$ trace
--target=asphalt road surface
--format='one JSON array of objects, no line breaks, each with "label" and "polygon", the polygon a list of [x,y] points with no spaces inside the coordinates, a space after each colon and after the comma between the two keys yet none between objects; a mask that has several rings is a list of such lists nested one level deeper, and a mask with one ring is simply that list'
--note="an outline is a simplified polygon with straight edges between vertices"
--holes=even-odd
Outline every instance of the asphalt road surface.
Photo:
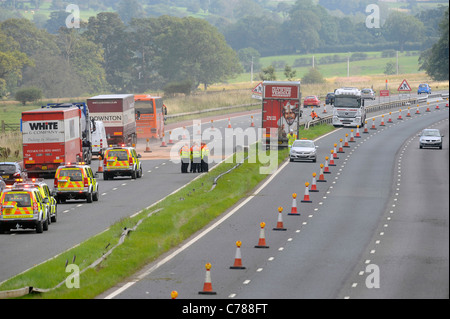
[{"label": "asphalt road surface", "polygon": [[[444,138],[444,150],[418,150],[417,135],[421,129],[433,126],[438,127],[448,136],[448,109],[441,103],[441,109],[426,113],[423,106],[420,114],[380,127],[379,117],[374,131],[370,129],[341,153],[323,183],[317,183],[319,192],[310,194],[313,203],[301,203],[305,188],[304,183],[311,182],[312,172],[319,173],[319,166],[338,140],[351,130],[341,129],[319,139],[318,163],[286,163],[258,190],[179,248],[170,252],[125,282],[105,293],[99,298],[168,299],[172,290],[178,291],[180,299],[214,298],[266,299],[333,298],[448,298],[449,283],[448,234],[448,138]],[[216,294],[211,296],[199,295],[205,281],[205,263],[212,263],[211,275],[212,287]],[[244,269],[237,270],[228,268],[234,264],[237,240],[242,241],[241,253]],[[268,249],[254,248],[260,236],[260,222],[266,222],[265,235]],[[273,231],[277,223],[279,205],[284,208],[283,221],[287,231]],[[298,208],[301,216],[288,216],[294,191],[297,195]]]}]

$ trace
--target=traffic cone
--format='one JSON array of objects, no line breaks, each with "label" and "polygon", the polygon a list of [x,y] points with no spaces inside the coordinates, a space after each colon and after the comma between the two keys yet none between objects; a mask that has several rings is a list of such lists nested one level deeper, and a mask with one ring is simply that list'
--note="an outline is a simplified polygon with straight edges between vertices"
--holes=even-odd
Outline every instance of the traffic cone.
[{"label": "traffic cone", "polygon": [[324,104],[324,108],[322,113],[325,114],[327,113],[327,109],[326,104]]},{"label": "traffic cone", "polygon": [[293,198],[291,212],[287,214],[290,215],[297,215],[299,216],[300,214],[297,209],[297,203],[296,199],[297,195],[298,194],[294,193],[292,195]]},{"label": "traffic cone", "polygon": [[338,153],[345,153],[343,149],[342,142],[344,140],[340,139],[340,144],[339,148]]},{"label": "traffic cone", "polygon": [[338,158],[336,147],[337,147],[337,143],[334,143],[333,156],[334,159],[339,159],[339,156]]},{"label": "traffic cone", "polygon": [[365,134],[369,133],[367,125],[367,121],[366,119],[363,133],[367,133]]},{"label": "traffic cone", "polygon": [[375,126],[375,118],[373,118],[373,122],[372,125],[371,130],[376,130],[377,128]]},{"label": "traffic cone", "polygon": [[351,131],[350,138],[349,142],[355,142],[354,137],[354,132],[353,134],[354,130],[352,128]]},{"label": "traffic cone", "polygon": [[210,263],[208,263],[205,265],[206,271],[205,280],[203,288],[203,290],[199,292],[199,294],[206,295],[214,295],[217,293],[212,290],[211,276],[210,273],[211,266],[212,267]]},{"label": "traffic cone", "polygon": [[242,244],[242,242],[241,241],[237,241],[236,244],[237,247],[235,257],[234,265],[229,267],[231,268],[229,269],[246,269],[246,267],[243,267],[242,264],[242,260],[240,248]]},{"label": "traffic cone", "polygon": [[391,115],[392,115],[390,111],[389,114],[388,123],[393,123]]},{"label": "traffic cone", "polygon": [[402,111],[400,108],[399,113],[397,120],[403,120],[402,115]]},{"label": "traffic cone", "polygon": [[348,133],[346,133],[345,136],[345,142],[343,147],[348,148],[350,147],[348,143]]},{"label": "traffic cone", "polygon": [[426,113],[427,112],[431,112],[430,107],[429,109],[429,105],[427,105]]},{"label": "traffic cone", "polygon": [[326,182],[325,178],[324,180],[324,175],[323,170],[324,164],[321,163],[320,165],[320,169],[319,180],[318,178],[317,182]]},{"label": "traffic cone", "polygon": [[144,152],[147,153],[152,152],[150,149],[149,140],[147,137],[146,144],[146,148]]},{"label": "traffic cone", "polygon": [[231,123],[230,117],[228,120],[228,128],[232,128]]},{"label": "traffic cone", "polygon": [[381,121],[380,126],[385,126],[384,119],[384,115],[383,113]]},{"label": "traffic cone", "polygon": [[211,125],[210,129],[213,131],[214,130],[213,121],[212,119],[211,121]]},{"label": "traffic cone", "polygon": [[335,165],[334,160],[333,153],[334,155],[334,150],[331,150],[331,154],[330,159],[329,166],[336,166],[336,163]]},{"label": "traffic cone", "polygon": [[316,172],[312,173],[312,181],[311,185],[310,192],[319,192],[318,188],[317,190],[316,179],[316,173],[314,173]]},{"label": "traffic cone", "polygon": [[441,109],[440,108],[438,103],[435,108],[437,110]]},{"label": "traffic cone", "polygon": [[265,229],[265,224],[266,223],[262,222],[260,224],[261,229],[260,231],[260,235],[258,243],[258,245],[255,245],[255,248],[268,248],[270,247],[266,245],[265,236],[264,227]]},{"label": "traffic cone", "polygon": [[304,199],[300,201],[304,203],[312,203],[311,199],[310,201],[309,192],[309,182],[305,182],[305,190]]},{"label": "traffic cone", "polygon": [[167,147],[165,140],[165,134],[163,133],[162,143],[161,143],[160,147]]},{"label": "traffic cone", "polygon": [[253,116],[251,116],[251,125],[249,126],[254,127],[255,126]]},{"label": "traffic cone", "polygon": [[185,140],[187,138],[186,133],[186,128],[187,127],[183,126],[183,132],[182,139]]},{"label": "traffic cone", "polygon": [[329,159],[327,155],[325,158],[324,171],[322,171],[326,174],[330,174],[328,163],[328,159]]},{"label": "traffic cone", "polygon": [[273,230],[280,231],[286,231],[286,228],[284,228],[282,218],[282,213],[283,209],[282,207],[278,207],[278,217],[277,224],[275,228],[273,228]]},{"label": "traffic cone", "polygon": [[102,173],[104,172],[103,167],[103,165],[102,156],[99,156],[98,158],[99,164],[98,168],[97,173]]},{"label": "traffic cone", "polygon": [[169,131],[169,138],[168,145],[173,145],[174,143],[172,139],[171,138],[171,131]]},{"label": "traffic cone", "polygon": [[420,114],[419,105],[417,105],[417,108],[415,114]]},{"label": "traffic cone", "polygon": [[410,111],[410,107],[408,107],[408,111],[406,117],[411,117]]},{"label": "traffic cone", "polygon": [[359,125],[357,125],[357,128],[355,138],[361,138],[361,136],[359,130]]}]

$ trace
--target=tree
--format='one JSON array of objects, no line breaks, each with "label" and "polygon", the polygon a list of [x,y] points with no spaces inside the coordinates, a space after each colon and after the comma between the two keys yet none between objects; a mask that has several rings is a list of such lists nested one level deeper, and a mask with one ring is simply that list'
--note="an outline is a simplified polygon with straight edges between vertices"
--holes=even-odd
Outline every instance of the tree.
[{"label": "tree", "polygon": [[295,78],[296,74],[296,70],[294,70],[288,65],[286,65],[284,71],[284,73],[285,77],[289,80],[287,81],[291,81]]},{"label": "tree", "polygon": [[310,68],[308,72],[303,77],[301,81],[304,84],[319,84],[324,83],[326,82],[322,75],[317,68]]},{"label": "tree", "polygon": [[259,74],[260,79],[263,81],[274,81],[278,78],[276,78],[275,69],[273,65],[270,65],[269,67],[263,68]]},{"label": "tree", "polygon": [[421,40],[425,30],[423,23],[417,18],[413,16],[409,15],[405,13],[394,11],[389,16],[383,26],[384,34],[387,40],[398,42],[400,52],[403,52],[405,43],[408,41],[412,42]]},{"label": "tree", "polygon": [[33,87],[29,87],[31,88],[25,88],[18,90],[15,94],[15,99],[20,102],[24,105],[26,105],[26,102],[33,102],[41,99],[42,97],[42,92],[39,88]]},{"label": "tree", "polygon": [[421,65],[420,69],[425,70],[427,74],[436,80],[440,81],[449,79],[449,9],[448,6],[446,12],[439,26],[440,30],[441,36],[437,43],[433,45],[431,49],[424,51],[419,58],[419,62]]}]

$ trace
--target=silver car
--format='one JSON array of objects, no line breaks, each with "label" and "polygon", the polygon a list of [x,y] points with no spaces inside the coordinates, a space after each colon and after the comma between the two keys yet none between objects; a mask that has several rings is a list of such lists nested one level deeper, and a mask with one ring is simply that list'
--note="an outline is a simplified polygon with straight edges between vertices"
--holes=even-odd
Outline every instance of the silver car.
[{"label": "silver car", "polygon": [[295,140],[290,150],[290,161],[292,162],[296,160],[311,160],[315,163],[317,158],[317,154],[316,150],[318,146],[316,146],[312,140],[301,139],[299,140]]},{"label": "silver car", "polygon": [[375,100],[376,98],[375,91],[374,91],[370,88],[366,88],[361,90],[361,95],[362,99],[370,99]]},{"label": "silver car", "polygon": [[437,147],[442,150],[442,140],[443,136],[438,129],[424,129],[419,136],[419,145],[420,149],[424,148],[425,147]]}]

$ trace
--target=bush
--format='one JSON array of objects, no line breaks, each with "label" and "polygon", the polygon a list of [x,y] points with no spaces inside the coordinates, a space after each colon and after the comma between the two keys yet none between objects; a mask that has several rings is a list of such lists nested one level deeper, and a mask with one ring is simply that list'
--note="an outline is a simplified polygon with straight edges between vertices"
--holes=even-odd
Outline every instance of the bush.
[{"label": "bush", "polygon": [[31,87],[30,88],[26,88],[20,89],[15,93],[15,100],[19,101],[20,102],[24,105],[28,102],[33,102],[41,99],[42,97],[42,92],[39,88]]},{"label": "bush", "polygon": [[166,85],[163,89],[165,95],[168,96],[173,96],[177,93],[182,93],[186,95],[186,96],[190,95],[193,87],[193,83],[189,80],[184,80],[186,81],[178,82],[171,82]]},{"label": "bush", "polygon": [[325,80],[319,70],[315,68],[310,68],[310,69],[303,77],[301,81],[304,84],[316,84],[325,83]]}]

